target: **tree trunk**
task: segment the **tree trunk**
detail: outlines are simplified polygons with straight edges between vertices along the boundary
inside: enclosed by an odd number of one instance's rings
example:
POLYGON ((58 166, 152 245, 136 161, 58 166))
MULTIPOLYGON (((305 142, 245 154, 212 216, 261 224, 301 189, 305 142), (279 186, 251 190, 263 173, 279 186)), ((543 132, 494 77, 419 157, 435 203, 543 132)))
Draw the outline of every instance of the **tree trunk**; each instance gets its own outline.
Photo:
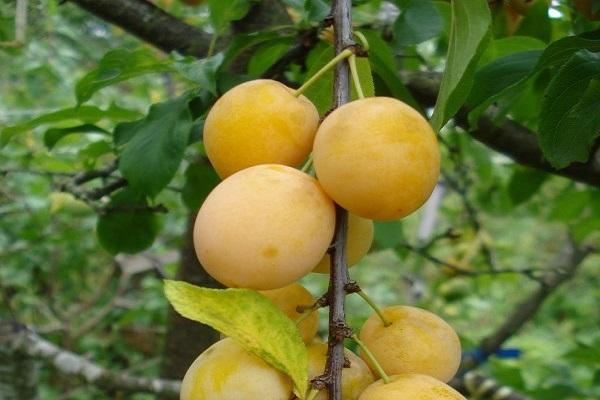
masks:
MULTIPOLYGON (((166 337, 161 377, 168 379, 182 379, 187 369, 196 357, 208 347, 219 339, 219 333, 208 326, 182 317, 170 308, 168 320, 168 329, 166 337)), ((198 261, 194 250, 192 234, 195 218, 195 213, 191 213, 188 217, 183 247, 180 254, 180 264, 177 279, 205 287, 221 287, 218 283, 204 270, 198 261)))

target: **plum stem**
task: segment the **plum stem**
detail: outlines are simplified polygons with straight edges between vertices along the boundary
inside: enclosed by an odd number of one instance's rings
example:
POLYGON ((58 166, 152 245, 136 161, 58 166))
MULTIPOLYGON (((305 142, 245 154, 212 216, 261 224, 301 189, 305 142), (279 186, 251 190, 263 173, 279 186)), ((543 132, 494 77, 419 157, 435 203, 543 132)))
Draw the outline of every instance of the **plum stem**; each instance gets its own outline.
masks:
POLYGON ((296 97, 298 97, 301 95, 313 84, 332 68, 338 64, 341 61, 351 56, 353 53, 351 49, 346 49, 338 54, 324 66, 312 76, 299 88, 292 94, 296 97))
POLYGON ((359 99, 364 99, 365 97, 360 80, 358 73, 358 71, 356 61, 356 55, 352 53, 348 59, 349 64, 352 77, 354 85, 355 88, 359 99))
POLYGON ((371 364, 375 369, 381 378, 386 384, 391 382, 390 378, 385 372, 373 354, 368 348, 365 343, 360 340, 356 334, 355 334, 350 337, 354 340, 361 349, 362 352, 366 355, 369 360, 371 364))
POLYGON ((381 320, 385 328, 391 325, 391 321, 390 323, 385 317, 379 306, 362 290, 361 290, 356 293, 360 296, 360 297, 364 299, 367 304, 375 311, 381 320))

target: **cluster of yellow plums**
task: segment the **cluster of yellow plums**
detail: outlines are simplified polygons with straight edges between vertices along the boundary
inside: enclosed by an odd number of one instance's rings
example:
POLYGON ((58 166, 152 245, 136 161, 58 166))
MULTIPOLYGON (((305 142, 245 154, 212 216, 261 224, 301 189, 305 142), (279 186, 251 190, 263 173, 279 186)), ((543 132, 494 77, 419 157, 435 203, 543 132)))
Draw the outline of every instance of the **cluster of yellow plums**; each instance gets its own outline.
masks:
MULTIPOLYGON (((198 213, 194 230, 194 244, 198 258, 208 273, 225 286, 258 290, 294 321, 301 316, 297 307, 315 305, 314 297, 296 281, 312 271, 328 273, 330 260, 327 251, 333 238, 336 221, 335 202, 349 211, 347 249, 348 265, 358 262, 369 250, 373 237, 373 220, 389 220, 401 218, 417 210, 429 197, 438 179, 440 159, 436 137, 427 121, 415 110, 398 100, 384 97, 373 97, 353 101, 338 108, 320 122, 317 110, 309 100, 281 83, 270 80, 254 80, 234 87, 217 101, 206 118, 203 139, 207 156, 223 181, 210 193, 198 213), (305 160, 312 160, 316 177, 296 168, 305 160)), ((361 354, 365 361, 347 350, 350 367, 343 370, 343 400, 440 400, 464 399, 445 383, 457 372, 461 351, 457 335, 447 323, 428 311, 406 306, 393 306, 382 310, 385 322, 376 314, 367 320, 360 332, 360 339, 371 351, 385 373, 391 375, 390 383, 375 382, 374 366, 361 354)), ((291 379, 247 351, 229 338, 225 338, 212 346, 197 358, 184 377, 181 400, 288 400, 293 398, 291 379)), ((328 346, 316 339, 318 314, 314 312, 297 325, 309 354, 309 373, 310 378, 323 374, 328 346)), ((326 399, 326 393, 320 392, 317 399, 326 399)))

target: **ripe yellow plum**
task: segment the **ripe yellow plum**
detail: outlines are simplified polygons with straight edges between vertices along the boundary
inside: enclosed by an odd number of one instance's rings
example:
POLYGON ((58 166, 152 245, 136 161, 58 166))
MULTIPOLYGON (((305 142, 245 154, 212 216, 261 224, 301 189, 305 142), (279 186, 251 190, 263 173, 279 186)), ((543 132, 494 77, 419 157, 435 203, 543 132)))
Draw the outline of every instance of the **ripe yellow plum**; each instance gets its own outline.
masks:
POLYGON ((199 400, 203 399, 218 400, 262 400, 266 399, 279 400, 289 400, 292 393, 292 384, 289 378, 259 358, 248 352, 230 338, 226 338, 214 344, 199 356, 188 369, 183 380, 180 395, 180 400, 199 400))
POLYGON ((314 166, 319 180, 323 188, 333 200, 351 212, 364 218, 379 220, 391 220, 403 217, 417 210, 430 196, 439 177, 440 158, 437 139, 427 120, 411 107, 396 99, 384 97, 371 97, 347 103, 327 116, 317 131, 313 148, 314 166))
POLYGON ((267 164, 247 168, 222 181, 208 196, 197 215, 194 228, 194 245, 199 260, 209 274, 224 285, 231 287, 241 287, 259 290, 274 289, 288 285, 310 272, 326 252, 333 236, 335 221, 334 205, 315 179, 293 168, 281 165, 267 164))
POLYGON ((318 126, 319 116, 315 106, 304 96, 295 97, 292 89, 279 82, 272 80, 253 80, 241 84, 226 92, 214 105, 208 114, 204 125, 203 140, 207 155, 220 177, 224 178, 236 172, 251 166, 270 163, 296 166, 306 159, 311 150, 312 143, 318 126))
POLYGON ((359 400, 467 400, 461 394, 449 386, 429 376, 416 374, 402 374, 391 376, 391 382, 386 384, 381 379, 366 388, 359 398, 359 400))
MULTIPOLYGON (((372 244, 374 233, 374 227, 372 221, 349 213, 348 220, 348 228, 346 244, 347 258, 347 264, 349 267, 354 265, 364 257, 369 250, 372 244)), ((329 273, 331 260, 329 254, 326 254, 312 272, 325 273, 329 273)))
MULTIPOLYGON (((349 350, 345 349, 345 356, 350 362, 350 367, 342 370, 342 400, 357 400, 367 386, 374 382, 374 378, 369 368, 362 359, 349 350)), ((327 355, 328 344, 324 343, 314 343, 307 346, 308 356, 308 370, 309 380, 324 373, 327 355)), ((326 391, 321 391, 314 400, 327 400, 327 395, 326 391)))
MULTIPOLYGON (((277 289, 261 291, 259 292, 273 302, 280 310, 295 322, 302 314, 297 311, 297 306, 312 306, 317 301, 306 288, 297 283, 291 283, 293 284, 277 289)), ((318 327, 318 312, 316 309, 298 325, 300 333, 304 342, 309 342, 315 337, 318 327)))
MULTIPOLYGON (((459 339, 453 328, 438 316, 430 312, 419 308, 406 306, 393 306, 382 309, 382 313, 390 325, 386 327, 377 314, 373 314, 364 324, 360 332, 360 338, 366 345, 387 374, 417 373, 430 376, 444 382, 450 381, 457 371, 461 360, 461 347, 459 339)), ((363 354, 363 359, 369 363, 368 359, 363 354)))

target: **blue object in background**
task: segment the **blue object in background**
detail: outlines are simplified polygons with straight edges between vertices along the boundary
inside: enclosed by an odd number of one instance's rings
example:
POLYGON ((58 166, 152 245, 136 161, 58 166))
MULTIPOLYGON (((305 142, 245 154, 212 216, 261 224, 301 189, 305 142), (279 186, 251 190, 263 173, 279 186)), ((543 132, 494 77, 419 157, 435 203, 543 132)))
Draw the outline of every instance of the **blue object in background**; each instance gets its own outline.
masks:
MULTIPOLYGON (((522 354, 522 350, 517 348, 503 348, 492 354, 501 359, 516 359, 520 358, 522 354)), ((462 359, 468 359, 466 358, 474 359, 480 362, 484 362, 491 355, 487 355, 481 348, 477 348, 469 351, 463 352, 462 359)))

